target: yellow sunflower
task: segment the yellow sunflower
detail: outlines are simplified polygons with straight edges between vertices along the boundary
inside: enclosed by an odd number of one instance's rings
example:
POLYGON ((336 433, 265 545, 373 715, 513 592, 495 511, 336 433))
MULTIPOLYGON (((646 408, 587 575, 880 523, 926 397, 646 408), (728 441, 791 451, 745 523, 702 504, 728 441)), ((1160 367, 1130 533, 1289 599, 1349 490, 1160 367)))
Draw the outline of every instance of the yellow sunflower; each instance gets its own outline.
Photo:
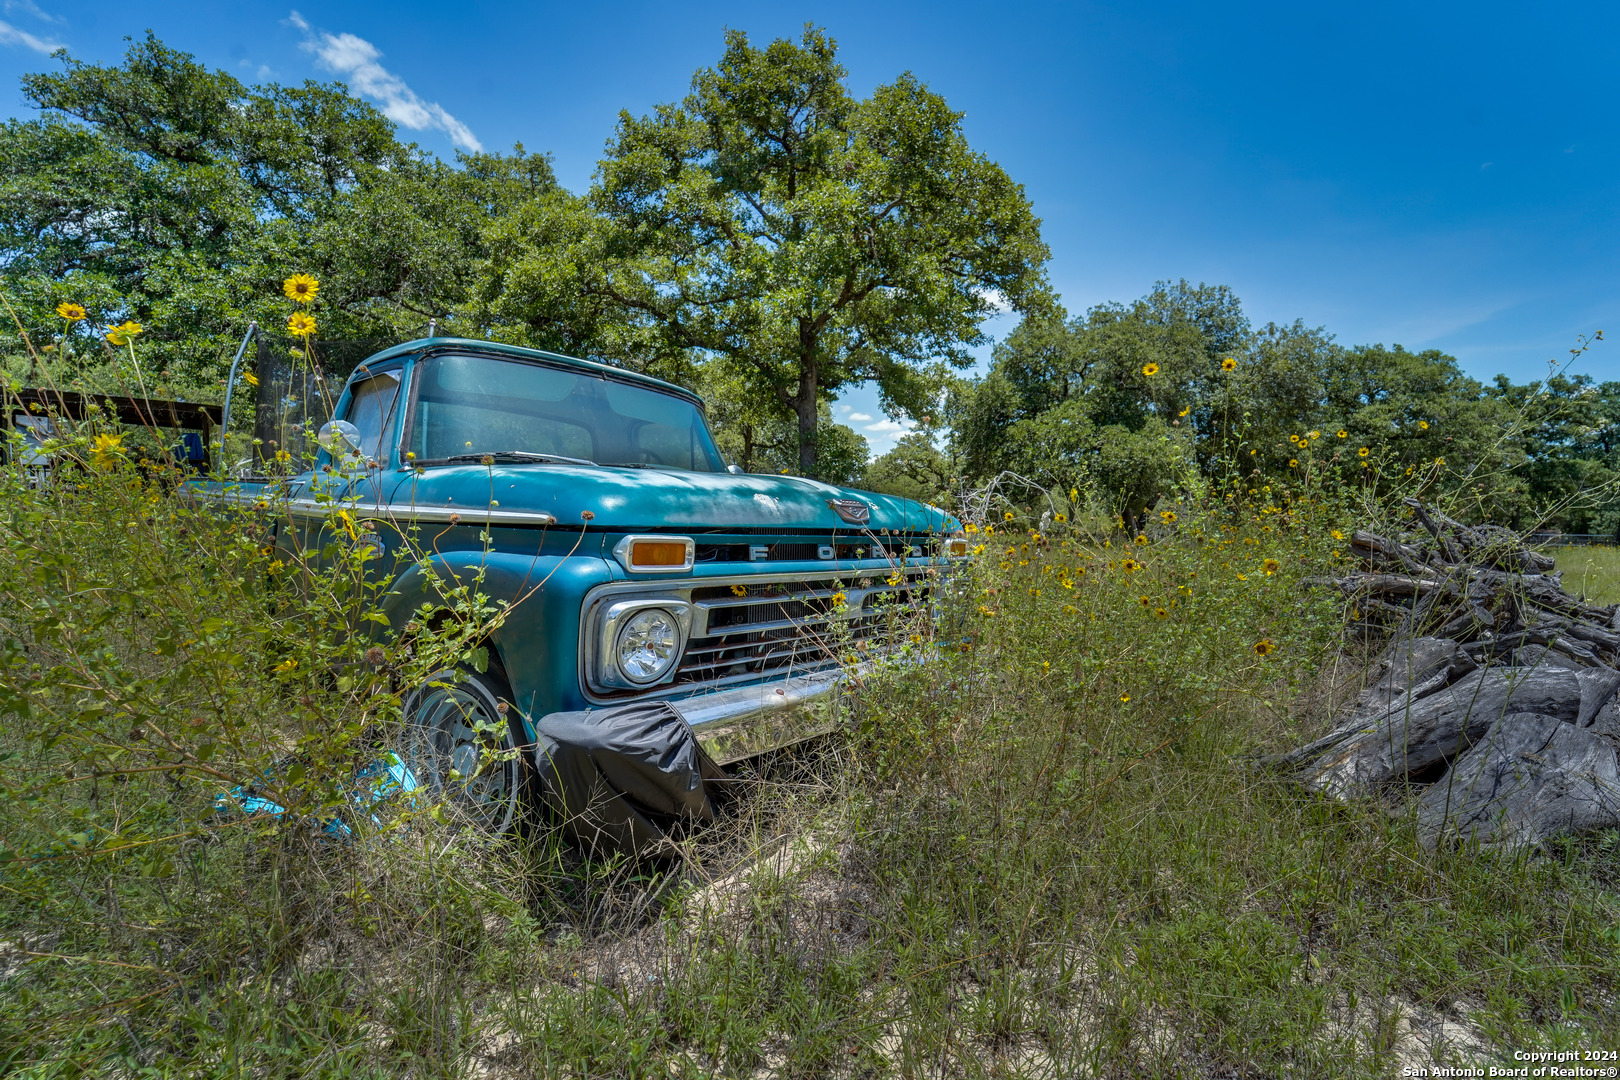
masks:
POLYGON ((143 328, 141 324, 130 321, 126 321, 120 325, 110 328, 106 333, 106 338, 111 344, 119 346, 127 344, 136 336, 143 332, 143 328))
POLYGON ((122 444, 124 436, 104 433, 96 436, 90 446, 91 461, 97 468, 106 469, 113 467, 124 455, 122 444))
POLYGON ((1276 647, 1274 643, 1271 639, 1267 638, 1256 642, 1252 647, 1256 655, 1263 657, 1267 656, 1274 652, 1276 647))
POLYGON ((65 320, 75 322, 84 320, 87 316, 86 308, 76 303, 64 302, 55 309, 57 315, 65 320))
POLYGON ((1274 574, 1280 569, 1280 562, 1273 558, 1268 558, 1262 561, 1262 569, 1268 577, 1274 574))
POLYGON ((1229 357, 1222 360, 1221 367, 1223 371, 1230 372, 1234 370, 1237 366, 1237 361, 1233 358, 1229 357))
POLYGON ((1426 420, 1421 420, 1417 423, 1420 430, 1428 430, 1430 426, 1426 420))
POLYGON ((1358 450, 1358 456, 1362 458, 1368 457, 1370 453, 1370 449, 1366 447, 1363 447, 1358 450))
POLYGON ((1150 377, 1156 375, 1159 371, 1159 366, 1155 363, 1150 362, 1144 365, 1141 372, 1146 376, 1150 377))
POLYGON ((319 285, 317 279, 307 274, 299 273, 284 280, 283 286, 284 292, 287 298, 301 304, 307 305, 312 302, 318 291, 319 285))
POLYGON ((312 317, 302 312, 296 312, 288 318, 287 328, 290 333, 301 336, 308 337, 316 331, 316 322, 312 317))
POLYGON ((1336 432, 1336 437, 1342 439, 1347 437, 1348 431, 1341 429, 1336 432))

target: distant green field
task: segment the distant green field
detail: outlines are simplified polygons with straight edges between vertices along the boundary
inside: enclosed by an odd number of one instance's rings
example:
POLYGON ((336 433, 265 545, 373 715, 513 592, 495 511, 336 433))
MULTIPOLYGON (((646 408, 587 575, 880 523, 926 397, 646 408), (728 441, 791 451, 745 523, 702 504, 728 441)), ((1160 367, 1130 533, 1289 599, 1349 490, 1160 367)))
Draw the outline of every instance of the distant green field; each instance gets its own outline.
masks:
POLYGON ((1565 573, 1564 587, 1571 592, 1602 603, 1620 602, 1620 548, 1609 546, 1574 546, 1558 549, 1553 553, 1556 559, 1556 569, 1565 573))

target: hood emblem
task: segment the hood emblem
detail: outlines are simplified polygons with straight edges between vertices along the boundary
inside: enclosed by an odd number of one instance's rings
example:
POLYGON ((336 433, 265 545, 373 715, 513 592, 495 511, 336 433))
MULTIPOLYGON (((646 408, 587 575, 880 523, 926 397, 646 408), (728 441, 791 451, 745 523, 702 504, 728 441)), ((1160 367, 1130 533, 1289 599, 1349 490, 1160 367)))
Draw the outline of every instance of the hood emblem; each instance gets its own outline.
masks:
POLYGON ((871 509, 869 505, 857 500, 850 500, 832 499, 827 502, 843 520, 851 524, 862 526, 866 525, 870 522, 871 509))

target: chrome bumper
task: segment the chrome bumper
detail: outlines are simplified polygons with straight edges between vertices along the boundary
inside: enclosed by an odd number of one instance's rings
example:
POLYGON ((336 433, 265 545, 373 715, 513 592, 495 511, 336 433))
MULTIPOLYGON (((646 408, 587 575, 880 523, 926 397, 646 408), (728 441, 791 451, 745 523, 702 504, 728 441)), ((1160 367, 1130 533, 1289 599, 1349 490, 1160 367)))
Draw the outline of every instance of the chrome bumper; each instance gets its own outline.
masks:
POLYGON ((866 673, 874 665, 867 663, 844 669, 793 677, 768 683, 716 692, 669 702, 686 719, 701 746, 718 765, 729 764, 833 730, 838 725, 843 683, 866 673))

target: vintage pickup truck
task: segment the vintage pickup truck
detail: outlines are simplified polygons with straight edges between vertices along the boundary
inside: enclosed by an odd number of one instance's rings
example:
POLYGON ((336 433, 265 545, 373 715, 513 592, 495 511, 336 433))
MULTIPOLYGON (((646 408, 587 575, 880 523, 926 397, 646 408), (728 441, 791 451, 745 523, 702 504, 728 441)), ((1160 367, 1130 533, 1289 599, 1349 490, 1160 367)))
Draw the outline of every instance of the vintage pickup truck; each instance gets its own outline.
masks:
MULTIPOLYGON (((898 646, 884 630, 895 608, 926 614, 950 568, 966 551, 955 520, 937 507, 784 475, 748 475, 721 460, 698 397, 675 385, 599 363, 490 342, 438 337, 408 342, 373 355, 352 373, 320 435, 321 449, 308 472, 279 480, 217 478, 203 485, 214 497, 257 504, 278 483, 285 514, 274 526, 279 549, 318 549, 332 538, 335 510, 362 522, 383 566, 408 535, 430 539, 430 563, 440 580, 482 572, 482 591, 511 607, 488 638, 488 669, 445 672, 406 697, 406 724, 417 743, 403 752, 424 786, 445 788, 489 828, 508 829, 519 817, 537 774, 555 766, 557 743, 612 736, 589 752, 615 794, 651 816, 680 807, 690 776, 644 776, 698 759, 707 771, 828 730, 841 683, 898 646), (668 781, 674 800, 637 788, 668 781)), ((384 609, 396 630, 437 602, 434 578, 418 560, 401 560, 384 609)), ((551 805, 584 797, 566 784, 551 805)))

